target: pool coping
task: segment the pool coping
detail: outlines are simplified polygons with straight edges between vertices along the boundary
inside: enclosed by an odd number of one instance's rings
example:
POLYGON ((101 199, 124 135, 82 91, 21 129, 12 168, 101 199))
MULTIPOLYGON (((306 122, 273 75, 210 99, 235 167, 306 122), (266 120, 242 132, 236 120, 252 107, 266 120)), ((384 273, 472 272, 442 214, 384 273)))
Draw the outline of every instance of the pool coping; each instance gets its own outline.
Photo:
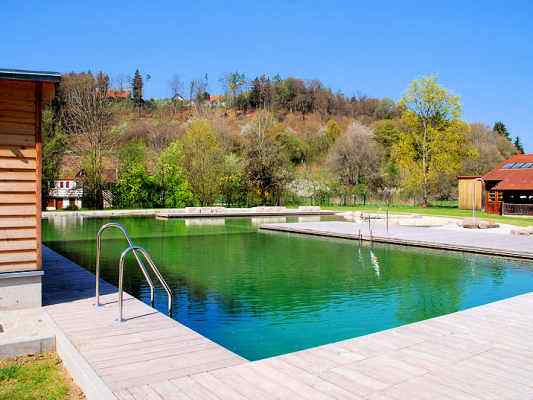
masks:
POLYGON ((295 209, 288 209, 280 211, 253 211, 252 209, 240 208, 230 208, 223 211, 198 213, 199 212, 186 212, 181 209, 143 209, 121 210, 95 210, 73 211, 45 211, 41 214, 43 219, 62 217, 99 218, 116 217, 154 217, 160 219, 183 218, 215 218, 238 217, 284 216, 329 216, 336 215, 337 211, 328 210, 310 211, 295 209))
MULTIPOLYGON (((441 240, 421 240, 404 237, 398 236, 397 230, 393 233, 397 236, 387 235, 382 229, 377 235, 375 231, 368 231, 366 223, 358 223, 339 221, 334 221, 344 224, 353 224, 354 228, 354 233, 347 233, 332 227, 328 227, 320 228, 315 227, 316 223, 285 223, 267 224, 261 225, 259 229, 265 231, 290 233, 329 238, 334 238, 354 240, 362 240, 362 241, 424 248, 471 253, 492 256, 497 256, 520 259, 533 260, 533 251, 510 250, 493 246, 482 247, 468 244, 462 245, 441 240), (355 233, 355 229, 360 230, 361 234, 355 233)), ((439 234, 439 228, 425 227, 407 227, 404 232, 416 229, 439 234)), ((498 235, 486 238, 496 239, 502 236, 501 234, 495 234, 482 232, 483 235, 498 235)), ((524 237, 513 237, 523 243, 523 239, 530 240, 532 249, 533 249, 533 239, 527 239, 524 237)), ((461 233, 470 234, 475 234, 478 232, 466 231, 461 233)))
MULTIPOLYGON (((407 398, 421 392, 443 396, 443 391, 452 398, 468 398, 473 399, 494 398, 493 391, 525 397, 533 395, 533 384, 509 368, 533 370, 533 363, 521 360, 533 355, 533 347, 523 341, 533 334, 533 312, 526 313, 533 307, 533 292, 363 336, 256 361, 248 361, 235 355, 235 363, 225 365, 210 361, 200 369, 187 369, 186 363, 195 363, 195 356, 166 356, 156 362, 151 358, 117 366, 120 371, 134 375, 122 385, 113 386, 96 366, 110 361, 105 358, 94 361, 91 357, 114 351, 113 338, 120 338, 119 348, 143 345, 137 329, 145 329, 141 334, 160 335, 164 330, 158 324, 172 324, 177 331, 185 329, 200 341, 211 341, 132 297, 127 297, 126 310, 129 315, 139 313, 139 319, 130 327, 112 322, 117 310, 114 293, 102 296, 106 306, 103 311, 94 309, 94 297, 71 301, 69 291, 76 290, 76 277, 85 282, 94 279, 94 275, 61 255, 45 247, 43 253, 46 265, 56 264, 57 271, 50 274, 65 273, 67 285, 58 289, 65 292, 65 301, 43 307, 51 323, 55 327, 58 353, 89 400, 104 399, 116 400, 167 399, 263 399, 278 398, 311 399, 388 399, 407 398), (168 373, 152 378, 146 376, 170 361, 168 373), (146 309, 158 318, 157 326, 142 322, 146 309), (495 356, 502 367, 496 371, 490 362, 495 356), (466 384, 465 379, 475 379, 477 383, 466 384), (98 337, 103 327, 105 338, 98 337), (180 357, 188 357, 185 365, 180 357), (78 326, 82 320, 87 326, 78 326)), ((136 349, 129 359, 140 357, 136 349)), ((103 287, 114 288, 109 283, 102 281, 103 287)), ((234 354, 222 347, 222 353, 234 354)), ((155 346, 158 339, 146 345, 155 346)), ((168 351, 175 349, 168 344, 168 351)))

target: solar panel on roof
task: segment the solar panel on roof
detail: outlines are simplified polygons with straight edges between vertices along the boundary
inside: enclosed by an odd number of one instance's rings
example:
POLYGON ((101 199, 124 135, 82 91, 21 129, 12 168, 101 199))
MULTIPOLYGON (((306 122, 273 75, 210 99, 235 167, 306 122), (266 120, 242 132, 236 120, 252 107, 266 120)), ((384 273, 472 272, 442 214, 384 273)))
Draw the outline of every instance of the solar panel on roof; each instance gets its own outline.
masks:
POLYGON ((503 168, 508 169, 512 168, 512 166, 516 163, 508 163, 504 165, 503 168))

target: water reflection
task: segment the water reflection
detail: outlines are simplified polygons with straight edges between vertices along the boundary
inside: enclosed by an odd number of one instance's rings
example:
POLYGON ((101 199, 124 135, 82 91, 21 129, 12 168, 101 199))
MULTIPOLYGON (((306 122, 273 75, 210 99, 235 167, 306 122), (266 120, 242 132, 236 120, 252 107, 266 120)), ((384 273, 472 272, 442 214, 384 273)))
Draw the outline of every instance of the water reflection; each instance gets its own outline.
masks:
MULTIPOLYGON (((238 218, 189 224, 184 220, 158 220, 146 218, 122 219, 134 240, 149 251, 173 290, 175 301, 173 318, 249 359, 261 358, 366 334, 527 292, 533 290, 533 273, 527 263, 465 254, 376 244, 371 246, 354 241, 311 238, 295 235, 258 232, 253 219, 238 218)), ((43 234, 47 244, 89 269, 94 269, 94 235, 103 220, 87 220, 83 223, 72 221, 64 223, 44 222, 43 234)), ((118 258, 125 245, 124 240, 110 233, 103 244, 103 278, 116 284, 118 258)), ((149 290, 141 274, 130 261, 125 283, 126 291, 148 302, 149 290)), ((163 291, 157 291, 155 305, 164 312, 167 301, 163 291)))

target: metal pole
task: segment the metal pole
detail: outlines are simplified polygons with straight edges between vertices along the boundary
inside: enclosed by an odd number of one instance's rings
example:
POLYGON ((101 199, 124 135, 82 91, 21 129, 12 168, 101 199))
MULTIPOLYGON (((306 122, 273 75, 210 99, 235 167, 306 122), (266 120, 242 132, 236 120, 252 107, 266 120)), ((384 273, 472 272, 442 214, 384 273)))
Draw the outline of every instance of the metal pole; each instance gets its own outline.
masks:
POLYGON ((473 192, 472 207, 472 216, 474 221, 472 222, 475 222, 475 208, 476 192, 476 188, 477 180, 474 180, 473 192))
POLYGON ((147 261, 151 268, 153 272, 156 276, 163 287, 167 294, 168 308, 168 313, 170 316, 172 309, 172 294, 171 289, 166 282, 149 254, 144 248, 140 247, 136 247, 133 249, 139 250, 147 261))
POLYGON ((119 322, 123 322, 123 286, 124 266, 125 256, 130 249, 131 248, 127 248, 122 254, 120 259, 119 268, 119 279, 118 286, 119 284, 118 291, 119 289, 118 295, 119 317, 119 322))
MULTIPOLYGON (((97 241, 96 264, 96 296, 97 308, 99 305, 99 288, 100 266, 101 240, 101 236, 105 230, 113 227, 119 229, 123 234, 128 243, 129 247, 127 248, 131 248, 135 247, 129 236, 129 235, 125 227, 120 224, 113 222, 109 222, 111 223, 104 224, 100 229, 97 234, 97 241)), ((144 264, 140 258, 136 251, 133 251, 134 256, 141 269, 142 272, 145 278, 148 282, 151 288, 150 293, 150 301, 153 306, 154 299, 154 288, 153 283, 148 273, 144 264)))
POLYGON ((96 307, 100 306, 99 298, 100 276, 100 245, 101 247, 100 235, 97 235, 97 239, 96 258, 96 269, 95 273, 96 277, 96 307))

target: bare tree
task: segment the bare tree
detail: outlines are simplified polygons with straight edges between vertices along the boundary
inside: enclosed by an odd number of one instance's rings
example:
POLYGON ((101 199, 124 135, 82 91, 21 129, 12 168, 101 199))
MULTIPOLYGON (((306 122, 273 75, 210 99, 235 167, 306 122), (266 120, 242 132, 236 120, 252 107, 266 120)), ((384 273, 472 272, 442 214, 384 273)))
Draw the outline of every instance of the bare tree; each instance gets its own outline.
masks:
POLYGON ((97 208, 103 208, 103 192, 105 183, 103 178, 104 164, 104 158, 112 149, 114 141, 114 136, 111 131, 112 116, 108 106, 107 94, 103 88, 99 87, 94 79, 68 79, 64 81, 62 93, 64 103, 63 116, 64 125, 72 136, 72 145, 82 161, 82 167, 84 186, 84 201, 88 207, 97 208))
POLYGON ((121 92, 125 91, 129 86, 129 77, 122 73, 120 73, 113 78, 112 83, 113 88, 121 92))
POLYGON ((173 100, 175 101, 179 101, 184 99, 184 86, 182 81, 179 75, 175 74, 169 84, 170 85, 171 95, 173 100))
POLYGON ((356 195, 359 194, 365 197, 369 189, 379 174, 379 166, 381 157, 379 148, 373 139, 373 135, 371 129, 361 124, 354 122, 346 131, 343 135, 339 137, 330 151, 328 163, 331 170, 341 187, 341 193, 344 199, 344 204, 354 200, 356 195))
POLYGON ((194 106, 195 111, 199 114, 202 114, 203 108, 205 101, 209 100, 208 85, 208 76, 206 73, 203 77, 198 79, 194 79, 190 82, 189 93, 189 100, 194 106))

